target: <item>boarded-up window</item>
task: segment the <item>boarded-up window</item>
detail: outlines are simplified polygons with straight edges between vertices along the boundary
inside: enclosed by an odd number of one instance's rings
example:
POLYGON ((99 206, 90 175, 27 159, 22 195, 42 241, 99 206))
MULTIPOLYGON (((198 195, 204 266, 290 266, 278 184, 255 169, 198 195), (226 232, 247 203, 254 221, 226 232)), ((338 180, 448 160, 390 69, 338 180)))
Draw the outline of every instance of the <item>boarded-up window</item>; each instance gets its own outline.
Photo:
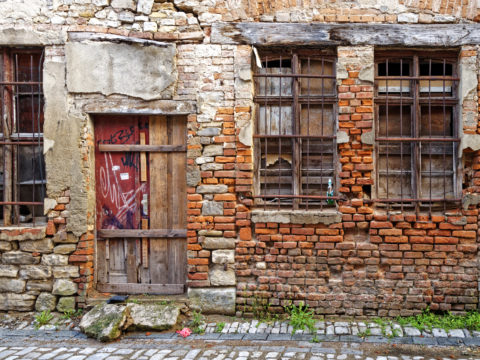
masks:
POLYGON ((262 57, 262 67, 257 69, 255 74, 256 130, 255 136, 256 160, 256 195, 258 204, 282 206, 293 208, 321 207, 334 202, 326 200, 329 179, 335 187, 335 155, 336 103, 335 58, 319 52, 294 52, 287 53, 264 53, 262 57))
POLYGON ((457 199, 457 171, 458 123, 456 115, 458 102, 457 93, 457 53, 423 53, 415 52, 407 53, 377 52, 376 57, 376 133, 377 167, 377 196, 379 201, 395 206, 413 206, 418 209, 424 207, 443 207, 457 199))
POLYGON ((45 222, 43 211, 43 201, 45 194, 45 169, 43 155, 43 124, 44 120, 43 109, 44 103, 42 85, 43 49, 25 49, 5 48, 0 50, 0 102, 1 106, 0 143, 0 169, 1 217, 4 225, 31 224, 37 222, 45 222))

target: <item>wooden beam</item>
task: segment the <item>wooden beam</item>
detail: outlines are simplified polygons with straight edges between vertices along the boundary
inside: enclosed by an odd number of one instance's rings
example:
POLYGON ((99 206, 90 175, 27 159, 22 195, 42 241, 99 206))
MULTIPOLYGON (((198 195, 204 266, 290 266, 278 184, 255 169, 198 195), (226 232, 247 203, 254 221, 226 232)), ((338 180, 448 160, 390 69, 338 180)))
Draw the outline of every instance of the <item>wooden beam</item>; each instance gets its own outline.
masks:
POLYGON ((97 231, 98 238, 104 238, 102 239, 111 238, 185 238, 188 230, 178 229, 101 229, 97 231))
POLYGON ((138 152, 187 152, 187 145, 144 145, 122 144, 117 145, 115 144, 99 144, 99 152, 123 152, 127 151, 138 152))
POLYGON ((102 292, 112 293, 141 294, 147 293, 148 294, 158 294, 162 295, 169 294, 183 294, 185 291, 185 286, 182 284, 152 284, 130 283, 113 283, 109 284, 105 283, 97 283, 97 291, 102 292))
POLYGON ((311 23, 259 23, 245 22, 243 23, 216 23, 212 24, 211 43, 227 44, 278 45, 364 45, 387 46, 402 46, 457 47, 463 45, 480 45, 480 26, 476 24, 333 24, 311 23))

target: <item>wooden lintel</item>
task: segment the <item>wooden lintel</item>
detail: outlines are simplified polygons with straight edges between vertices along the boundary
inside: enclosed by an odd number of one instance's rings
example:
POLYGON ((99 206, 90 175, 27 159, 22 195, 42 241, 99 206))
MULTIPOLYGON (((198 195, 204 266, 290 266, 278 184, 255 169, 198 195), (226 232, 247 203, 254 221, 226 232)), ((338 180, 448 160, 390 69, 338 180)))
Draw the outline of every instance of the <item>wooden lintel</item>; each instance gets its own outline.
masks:
POLYGON ((101 238, 105 239, 110 238, 185 238, 187 234, 187 230, 179 229, 101 229, 97 231, 97 235, 99 239, 101 238))
POLYGON ((141 152, 186 152, 187 150, 186 145, 144 145, 122 144, 99 144, 99 152, 122 152, 129 151, 136 152, 134 151, 141 152))
POLYGON ((161 295, 170 294, 183 294, 185 291, 185 286, 182 284, 153 284, 131 283, 97 283, 97 291, 102 292, 112 293, 143 294, 145 293, 150 294, 157 294, 161 295))
POLYGON ((242 23, 216 23, 212 24, 211 43, 224 44, 249 44, 261 46, 288 45, 363 45, 386 46, 401 46, 456 47, 464 45, 480 45, 480 26, 476 24, 354 24, 290 23, 262 23, 244 22, 242 23))

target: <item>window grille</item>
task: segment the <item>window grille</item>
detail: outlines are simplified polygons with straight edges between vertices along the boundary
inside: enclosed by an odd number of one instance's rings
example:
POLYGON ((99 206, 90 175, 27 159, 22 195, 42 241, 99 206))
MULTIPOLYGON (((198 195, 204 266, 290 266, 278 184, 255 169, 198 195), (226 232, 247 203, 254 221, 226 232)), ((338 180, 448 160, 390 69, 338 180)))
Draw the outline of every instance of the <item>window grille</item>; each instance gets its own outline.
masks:
POLYGON ((45 169, 43 155, 43 124, 44 120, 43 109, 44 103, 42 81, 43 49, 3 48, 1 52, 0 64, 1 68, 0 83, 1 108, 0 143, 0 169, 1 217, 5 226, 11 225, 32 224, 45 221, 43 214, 43 201, 45 194, 45 169))
POLYGON ((318 52, 307 52, 293 51, 288 53, 263 53, 261 59, 262 67, 256 69, 255 78, 256 129, 254 136, 256 152, 256 193, 257 203, 267 207, 276 206, 296 209, 321 208, 334 204, 335 194, 327 195, 330 179, 332 184, 331 188, 335 190, 336 138, 336 109, 337 97, 335 67, 335 57, 318 52))
POLYGON ((436 52, 425 53, 415 52, 378 52, 376 56, 375 96, 376 114, 376 180, 377 202, 385 204, 389 208, 404 208, 427 209, 430 213, 433 209, 444 208, 458 201, 459 186, 458 161, 458 96, 457 53, 448 52, 444 53, 436 52))

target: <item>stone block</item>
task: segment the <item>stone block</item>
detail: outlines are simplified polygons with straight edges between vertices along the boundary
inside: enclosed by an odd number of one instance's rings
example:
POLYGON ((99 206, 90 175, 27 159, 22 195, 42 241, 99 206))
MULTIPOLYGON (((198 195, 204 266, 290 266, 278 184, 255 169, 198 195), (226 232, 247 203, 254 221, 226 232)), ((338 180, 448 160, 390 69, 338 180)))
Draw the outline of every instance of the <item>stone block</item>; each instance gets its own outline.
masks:
POLYGON ((186 173, 187 181, 187 185, 191 187, 193 187, 197 185, 201 180, 200 171, 197 165, 187 165, 187 175, 186 173))
POLYGON ((35 303, 35 310, 38 312, 47 311, 51 311, 55 310, 57 300, 56 296, 46 292, 44 292, 39 294, 35 303))
POLYGON ((36 297, 35 295, 27 294, 0 293, 0 311, 32 311, 35 303, 36 297))
POLYGON ((132 303, 127 305, 130 313, 129 315, 133 323, 132 326, 137 329, 142 330, 151 330, 160 331, 172 328, 177 322, 178 317, 180 313, 179 308, 173 305, 145 304, 134 304, 132 303))
POLYGON ((26 286, 26 290, 29 291, 46 291, 51 292, 53 288, 53 281, 51 280, 28 280, 26 286))
POLYGON ((205 146, 202 155, 205 156, 222 156, 223 154, 223 146, 221 145, 207 145, 209 146, 205 146))
POLYGON ((222 238, 206 237, 203 242, 202 245, 204 249, 214 250, 219 249, 234 249, 235 247, 235 240, 230 238, 222 238))
POLYGON ((24 279, 28 279, 45 280, 51 278, 52 274, 52 270, 51 267, 47 266, 37 265, 32 265, 30 266, 25 266, 20 269, 20 278, 24 279))
POLYGON ((38 240, 19 241, 20 250, 27 252, 28 252, 51 253, 53 249, 54 245, 52 239, 50 238, 44 238, 46 239, 38 240))
POLYGON ((79 325, 80 328, 87 336, 95 338, 100 341, 111 341, 119 337, 126 324, 128 315, 128 310, 126 306, 120 305, 102 303, 95 306, 94 308, 84 315, 79 325))
POLYGON ((0 241, 0 251, 10 251, 12 248, 11 242, 7 241, 0 241))
POLYGON ((235 251, 233 250, 216 250, 212 251, 212 262, 215 264, 233 264, 235 261, 235 251))
POLYGON ((209 272, 209 277, 211 285, 216 286, 231 286, 236 284, 236 278, 234 269, 228 268, 225 270, 224 266, 220 265, 214 265, 209 272))
POLYGON ((142 13, 147 15, 151 14, 154 1, 155 0, 138 0, 137 5, 137 11, 138 13, 142 13))
POLYGON ((42 264, 47 265, 53 266, 56 265, 68 265, 68 257, 67 255, 53 254, 47 254, 42 256, 42 264))
POLYGON ((221 185, 201 185, 197 187, 197 193, 202 194, 206 194, 204 193, 211 194, 226 193, 228 190, 228 186, 223 184, 219 184, 221 185))
POLYGON ((190 302, 190 306, 192 310, 200 311, 205 314, 213 314, 234 315, 235 311, 236 291, 235 287, 230 287, 226 288, 188 288, 188 295, 190 302))
POLYGON ((8 278, 4 278, 6 279, 0 279, 0 292, 2 292, 21 293, 25 291, 25 281, 23 280, 14 279, 8 278))
POLYGON ((80 276, 79 273, 79 267, 77 266, 55 266, 57 267, 53 267, 53 274, 54 278, 75 278, 80 276))
POLYGON ((73 295, 77 293, 78 288, 77 284, 72 281, 65 279, 56 279, 53 286, 53 290, 52 293, 56 295, 66 296, 73 295))
POLYGON ((206 136, 210 137, 212 136, 216 136, 220 134, 221 130, 219 127, 207 127, 198 131, 197 134, 199 136, 206 136))
POLYGON ((111 0, 111 6, 115 9, 125 9, 136 10, 135 1, 133 0, 111 0))
POLYGON ((60 297, 58 301, 58 303, 56 307, 57 311, 61 312, 72 311, 70 310, 75 310, 76 300, 75 302, 75 297, 71 296, 69 297, 60 297))
POLYGON ((66 46, 67 74, 67 86, 69 91, 75 93, 100 93, 104 95, 120 94, 140 98, 145 100, 164 99, 169 99, 173 97, 177 76, 175 62, 176 48, 174 44, 170 44, 163 46, 142 46, 134 44, 117 43, 99 41, 95 42, 69 42, 66 46))
POLYGON ((78 237, 77 237, 71 233, 68 233, 64 231, 63 231, 56 233, 55 236, 54 235, 53 240, 55 244, 59 243, 62 244, 73 244, 78 243, 78 237))
POLYGON ((11 265, 0 265, 0 277, 3 277, 16 278, 19 270, 17 266, 11 265))
POLYGON ((76 245, 74 244, 61 244, 63 245, 59 245, 55 246, 53 250, 55 254, 61 254, 66 255, 71 253, 75 251, 76 249, 76 245))
POLYGON ((204 201, 202 205, 202 215, 223 215, 223 203, 214 201, 204 201))
POLYGON ((34 256, 30 253, 27 253, 19 251, 10 251, 12 252, 7 252, 2 255, 2 263, 7 264, 16 264, 20 265, 37 264, 41 261, 39 256, 34 256))

